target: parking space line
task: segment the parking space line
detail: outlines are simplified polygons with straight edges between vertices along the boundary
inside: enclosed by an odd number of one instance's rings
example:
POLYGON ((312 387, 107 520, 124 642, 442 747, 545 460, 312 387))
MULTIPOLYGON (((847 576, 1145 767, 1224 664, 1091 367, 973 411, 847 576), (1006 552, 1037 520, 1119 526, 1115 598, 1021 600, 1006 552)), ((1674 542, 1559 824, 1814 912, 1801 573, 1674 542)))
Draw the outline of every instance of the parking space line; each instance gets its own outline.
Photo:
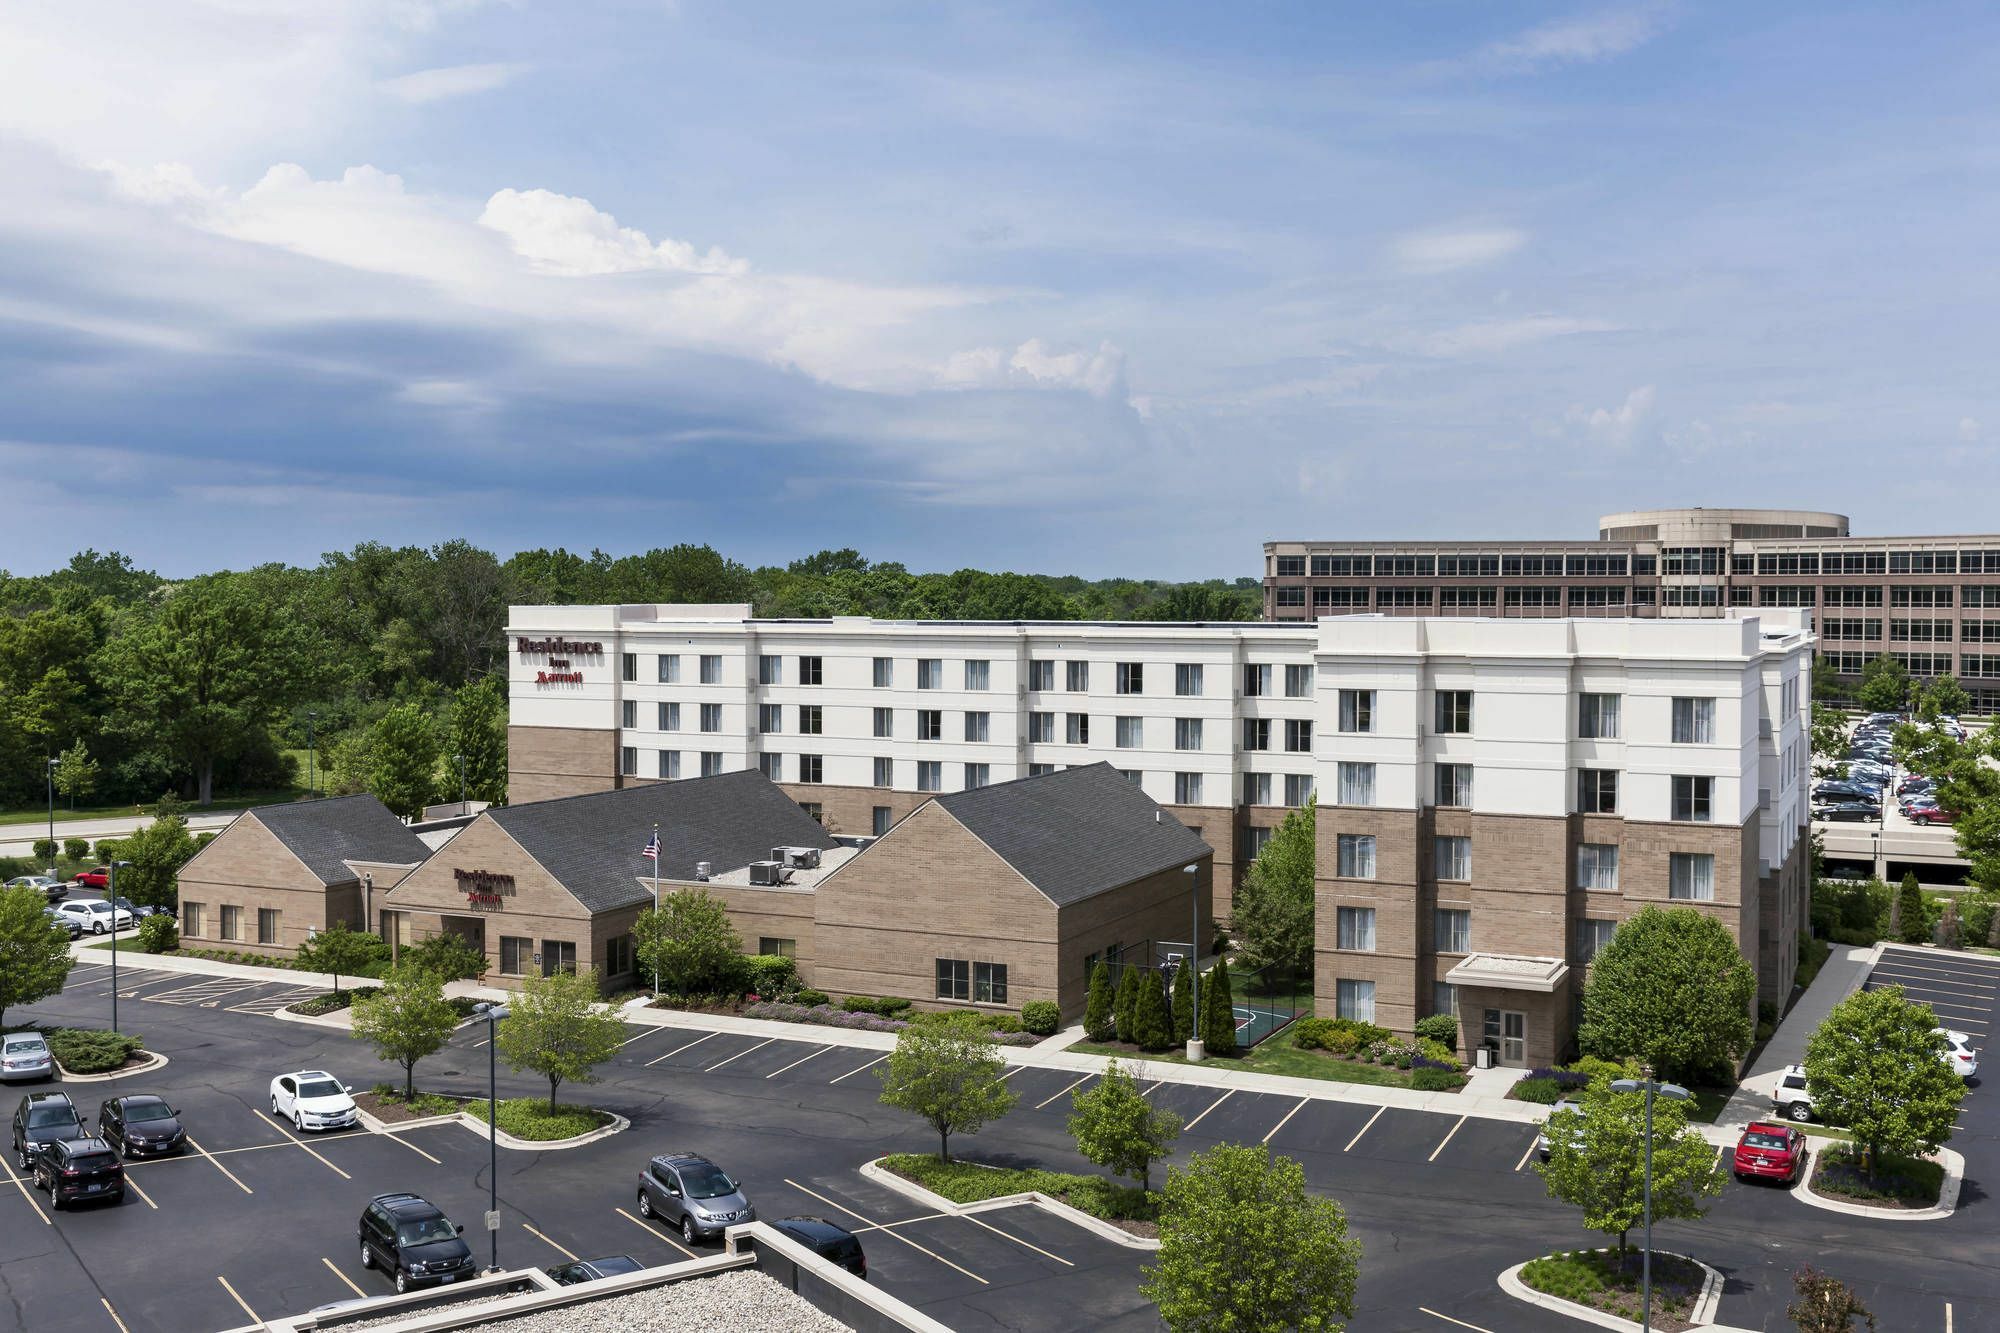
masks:
POLYGON ((1522 1170, 1535 1150, 1537 1140, 1531 1139, 1513 1171, 1517 1173, 1522 1170))
POLYGON ((1436 1149, 1429 1156, 1428 1161, 1434 1162, 1462 1126, 1469 1119, 1469 1115, 1462 1115, 1447 1133, 1436 1149))
POLYGON ((632 1037, 619 1043, 620 1049, 641 1039, 670 1029, 663 1025, 649 1026, 632 1037))
POLYGON ((652 1060, 648 1061, 646 1067, 651 1067, 672 1056, 721 1034, 717 1032, 710 1032, 691 1041, 687 1042, 652 1060))
POLYGON ((1378 1107, 1370 1118, 1344 1147, 1343 1152, 1350 1151, 1361 1138, 1383 1113, 1388 1107, 1378 1107))
POLYGON ((1236 1089, 1229 1089, 1184 1126, 1184 1130, 1191 1130, 1232 1095, 1236 1089))
POLYGON ((650 1235, 691 1258, 698 1257, 696 1253, 665 1235, 657 1228, 620 1207, 613 1211, 647 1231, 650 1235))
POLYGON ((22 1196, 36 1212, 46 1225, 52 1225, 52 1221, 22 1179, 15 1173, 10 1161, 5 1160, 4 1156, 0 1156, 0 1169, 5 1171, 8 1179, 20 1192, 22 1196))
POLYGON ((131 1333, 107 1298, 101 1296, 100 1301, 107 1313, 121 1333, 131 1333))
POLYGON ((556 1242, 534 1227, 524 1222, 522 1228, 554 1248, 572 1262, 576 1262, 578 1257, 567 1248, 556 1242))
POLYGON ((1310 1099, 1302 1096, 1299 1101, 1267 1134, 1263 1136, 1262 1142, 1268 1143, 1310 1099))
POLYGON ((1715 1159, 1711 1169, 1716 1170, 1720 1169, 1723 1156, 1727 1146, 1727 1144, 1717 1145, 1715 1159))
POLYGON ((330 1258, 323 1257, 322 1261, 325 1266, 331 1272, 351 1290, 356 1297, 366 1298, 366 1293, 333 1263, 330 1258))
POLYGON ((773 1043, 777 1038, 769 1038, 753 1046, 728 1057, 712 1066, 707 1067, 703 1072, 712 1072, 743 1056, 760 1049, 773 1043))
POLYGON ((124 1173, 123 1177, 126 1183, 134 1189, 149 1208, 158 1211, 158 1206, 138 1183, 128 1173, 124 1173))
POLYGON ((962 1219, 1012 1241, 1065 1266, 1075 1268, 1074 1263, 1039 1247, 996 1226, 990 1224, 979 1217, 963 1213, 962 1219))
POLYGON ((389 1140, 407 1148, 437 1165, 442 1165, 441 1159, 420 1148, 404 1139, 397 1132, 384 1130, 378 1137, 389 1140))
POLYGON ((1001 1076, 1001 1081, 1005 1081, 1022 1072, 1030 1066, 1024 1065, 1016 1065, 1001 1076))
POLYGON ((872 1231, 889 1231, 897 1227, 950 1217, 954 1215, 947 1212, 935 1212, 891 1223, 873 1223, 853 1228, 852 1232, 857 1235, 872 1231))
POLYGON ((1162 1079, 1155 1082, 1140 1093, 1142 1097, 1149 1096, 1163 1086, 1166 1080, 1162 1079))
POLYGON ((1418 1307, 1419 1312, 1423 1313, 1465 1329, 1472 1330, 1476 1333, 1491 1333, 1491 1331, 1430 1309, 1426 1307, 1418 1307))
POLYGON ((218 1275, 218 1281, 255 1324, 262 1328, 264 1322, 223 1276, 218 1275))
POLYGON ((271 1122, 284 1137, 317 1159, 344 1179, 351 1180, 351 1176, 302 1140, 297 1138, 289 1131, 284 1128, 282 1123, 262 1111, 258 1113, 271 1122))
POLYGON ((1953 1329, 1953 1311, 1951 1303, 1946 1302, 1944 1307, 1945 1323, 1945 1333, 1952 1333, 1953 1329))
POLYGON ((1042 1109, 1090 1079, 1095 1075, 1088 1073, 1037 1104, 1034 1109, 1042 1109))
POLYGON ((1870 981, 1885 977, 1901 985, 1905 981, 1917 986, 1948 986, 1960 988, 1992 991, 1997 988, 1993 982, 1959 980, 1956 974, 1948 974, 1943 977, 1929 976, 1919 973, 1905 974, 1894 969, 1876 968, 1870 975, 1870 981))
MULTIPOLYGON (((991 1285, 988 1280, 893 1230, 884 1229, 883 1233, 892 1237, 983 1285, 991 1285)), ((786 1178, 786 1183, 820 1201, 866 1223, 870 1221, 866 1216, 828 1197, 786 1178)))
POLYGON ((216 1159, 215 1155, 201 1145, 189 1135, 188 1144, 207 1159, 233 1183, 247 1195, 255 1192, 244 1183, 216 1159))
MULTIPOLYGON (((839 1076, 829 1081, 829 1085, 838 1083, 855 1074, 872 1067, 888 1059, 888 1055, 884 1054, 855 1069, 839 1076)), ((1025 1067, 1021 1066, 1016 1069, 1025 1067)))
POLYGON ((829 1045, 817 1048, 804 1057, 766 1075, 767 1079, 775 1078, 777 1075, 796 1067, 825 1052, 835 1048, 829 1045))

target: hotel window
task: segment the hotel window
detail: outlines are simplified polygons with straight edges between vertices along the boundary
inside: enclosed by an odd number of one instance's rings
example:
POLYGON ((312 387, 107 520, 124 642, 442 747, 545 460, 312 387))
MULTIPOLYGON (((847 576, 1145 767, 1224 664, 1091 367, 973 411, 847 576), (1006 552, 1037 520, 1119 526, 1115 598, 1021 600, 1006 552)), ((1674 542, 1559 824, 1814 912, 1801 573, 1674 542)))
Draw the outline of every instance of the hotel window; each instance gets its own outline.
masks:
POLYGON ((969 691, 987 691, 990 687, 990 661, 983 659, 973 660, 969 659, 964 662, 964 688, 969 691))
POLYGON ((681 752, 674 750, 658 751, 657 766, 657 777, 666 780, 673 780, 681 777, 681 752))
POLYGON ((1068 713, 1066 717, 1066 743, 1076 745, 1087 745, 1089 741, 1089 715, 1082 713, 1068 713))
POLYGON ((1470 910, 1439 908, 1434 912, 1434 951, 1440 953, 1470 953, 1470 910))
POLYGON ((1175 690, 1176 695, 1182 697, 1197 697, 1203 695, 1203 665, 1183 663, 1176 665, 1175 690))
POLYGON ((1032 743, 1053 743, 1055 738, 1054 716, 1052 712, 1037 711, 1029 714, 1028 740, 1032 743))
POLYGON ((1115 664, 1115 692, 1120 695, 1135 695, 1143 693, 1143 663, 1121 662, 1115 664))
POLYGON ((1245 718, 1243 722, 1243 749, 1247 751, 1265 751, 1270 750, 1271 720, 1267 719, 1245 718))
POLYGON ((612 937, 606 941, 603 973, 606 978, 620 976, 633 972, 633 937, 627 934, 612 937))
POLYGON ((817 705, 802 705, 797 707, 798 732, 803 735, 822 735, 822 708, 817 705))
POLYGON ((680 679, 680 656, 663 654, 657 658, 657 682, 665 684, 678 684, 680 679))
POLYGON ((722 683, 722 656, 705 654, 699 658, 699 683, 706 685, 722 683))
POLYGON ((1272 790, 1271 773, 1244 773, 1244 800, 1246 805, 1270 805, 1272 790))
POLYGON ((1202 773, 1176 772, 1175 777, 1174 801, 1177 805, 1199 805, 1202 800, 1202 773))
POLYGON ((1375 704, 1375 690, 1364 690, 1342 689, 1339 693, 1339 730, 1343 733, 1373 733, 1372 717, 1375 704))
POLYGON ((917 678, 916 687, 920 690, 934 690, 942 688, 942 659, 919 659, 917 663, 917 678))
POLYGON ((264 945, 275 945, 279 943, 280 910, 260 907, 257 911, 257 943, 264 945))
POLYGON ((818 686, 823 684, 823 658, 819 656, 800 656, 798 660, 799 684, 803 686, 818 686))
POLYGON ((1618 773, 1614 770, 1579 769, 1577 807, 1581 814, 1617 814, 1618 773))
POLYGON ((1285 778, 1285 806, 1293 808, 1304 807, 1313 797, 1315 780, 1311 774, 1287 774, 1285 778))
POLYGON ((1435 729, 1438 734, 1469 734, 1472 729, 1472 692, 1468 690, 1440 690, 1435 693, 1435 729))
POLYGON ((877 738, 893 738, 893 709, 878 707, 873 709, 873 736, 877 738))
POLYGON ((1890 639, 1911 642, 1950 642, 1953 638, 1954 623, 1944 619, 1890 619, 1890 639))
POLYGON ((1071 692, 1087 692, 1089 688, 1089 662, 1072 660, 1066 662, 1066 691, 1071 692))
POLYGON ((621 726, 626 729, 636 729, 638 725, 637 718, 638 701, 631 699, 621 701, 621 726))
POLYGON ((799 801, 799 807, 813 822, 824 824, 824 817, 823 806, 819 802, 799 801))
POLYGON ((1674 900, 1707 901, 1714 899, 1714 856, 1709 853, 1670 853, 1669 898, 1674 900))
POLYGON ((500 971, 502 975, 517 976, 526 975, 533 962, 532 940, 526 937, 500 936, 500 971))
POLYGON ((940 792, 942 787, 942 761, 918 761, 917 766, 917 790, 927 792, 940 792))
POLYGON ((1617 929, 1618 921, 1611 919, 1584 918, 1577 921, 1575 956, 1575 961, 1578 965, 1587 966, 1592 962, 1602 948, 1609 944, 1617 929))
POLYGON ((1714 778, 1706 776, 1691 776, 1677 775, 1672 777, 1672 805, 1671 818, 1677 822, 1710 822, 1714 778))
POLYGON ((970 997, 970 964, 964 960, 939 958, 935 960, 936 998, 943 1000, 967 1001, 970 997))
POLYGON ((891 807, 885 806, 873 806, 872 811, 871 833, 878 837, 887 833, 894 822, 891 807))
POLYGON ((1285 751, 1293 753, 1311 753, 1313 746, 1313 723, 1309 720, 1288 719, 1285 723, 1285 751))
POLYGON ((1672 700, 1672 742, 1678 744, 1713 744, 1715 740, 1715 700, 1711 698, 1689 698, 1677 697, 1672 700))
POLYGON ((220 937, 225 940, 234 941, 241 941, 241 907, 225 905, 220 910, 220 937))
POLYGON ((1578 855, 1578 887, 1586 890, 1615 891, 1619 886, 1619 847, 1615 844, 1584 843, 1580 845, 1578 855))
POLYGON ((759 730, 761 734, 779 734, 782 730, 782 706, 775 704, 760 704, 758 708, 759 730))
POLYGON ((700 706, 700 731, 707 733, 719 732, 722 728, 722 705, 705 703, 700 706))
POLYGON ((1377 607, 1402 608, 1429 607, 1432 601, 1432 591, 1428 588, 1398 587, 1383 587, 1376 590, 1376 603, 1377 607))
POLYGON ((1117 748, 1141 748, 1143 744, 1143 718, 1136 716, 1117 716, 1114 723, 1114 743, 1117 748))
POLYGON ((968 742, 985 742, 989 740, 990 724, 990 714, 986 712, 966 712, 964 716, 964 740, 968 742))
POLYGON ((799 782, 805 784, 819 784, 823 782, 823 756, 816 754, 801 754, 798 758, 799 782))
POLYGON ((1039 691, 1052 691, 1054 687, 1054 669, 1055 663, 1051 660, 1031 660, 1029 664, 1028 689, 1039 691))
POLYGON ((1498 590, 1491 586, 1474 587, 1447 587, 1439 589, 1439 604, 1441 608, 1471 609, 1491 609, 1497 606, 1498 590))
POLYGON ((1285 670, 1285 696, 1292 698, 1310 698, 1313 691, 1313 669, 1311 665, 1286 665, 1285 670))
POLYGON ((990 765, 985 763, 968 763, 963 766, 963 787, 967 790, 974 790, 988 785, 990 781, 990 765))
POLYGON ((893 787, 893 759, 885 757, 875 757, 873 761, 873 786, 880 788, 893 787))
POLYGON ((724 771, 723 756, 721 752, 703 751, 701 755, 700 764, 700 776, 705 777, 719 775, 724 771))
POLYGON ((1367 806, 1374 804, 1375 765, 1371 762, 1352 762, 1342 761, 1337 764, 1338 804, 1367 806))
POLYGON ((1472 878, 1470 865, 1471 855, 1470 836, 1438 836, 1434 838, 1434 866, 1436 879, 1446 881, 1468 881, 1472 878))
POLYGON ((796 938, 760 937, 759 941, 758 954, 765 956, 777 956, 796 958, 796 938))
POLYGON ((1951 587, 1891 585, 1890 590, 1890 606, 1895 607, 1925 607, 1950 608, 1953 604, 1953 591, 1951 587))
POLYGON ((1374 879, 1375 875, 1376 855, 1376 840, 1373 835, 1357 834, 1338 834, 1337 839, 1337 876, 1345 878, 1374 879))
POLYGON ((634 653, 622 653, 621 658, 621 679, 625 682, 636 682, 638 677, 638 655, 634 653))
POLYGON ((783 780, 782 769, 782 755, 775 753, 759 754, 758 761, 758 767, 761 774, 771 781, 778 782, 783 780))
POLYGON ((873 657, 873 666, 872 683, 875 688, 888 688, 894 685, 894 662, 892 657, 873 657))
POLYGON ((1198 718, 1175 719, 1175 749, 1183 751, 1195 751, 1202 749, 1203 733, 1203 720, 1198 718))
POLYGON ((1275 557, 1277 577, 1302 577, 1306 575, 1307 567, 1307 557, 1303 555, 1280 555, 1275 557))
POLYGON ((942 710, 934 709, 921 709, 916 711, 916 739, 920 741, 936 741, 941 739, 942 729, 942 710))
POLYGON ((1373 1024, 1375 1017, 1375 983, 1371 981, 1341 979, 1336 981, 1336 1017, 1353 1021, 1373 1024))
POLYGON ((1267 827, 1250 827, 1244 830, 1245 845, 1250 858, 1254 860, 1269 843, 1275 833, 1274 829, 1267 827))
POLYGON ((973 963, 973 1002, 1001 1005, 1008 1003, 1008 965, 995 963, 973 963))
POLYGON ((777 655, 761 655, 759 659, 759 684, 764 685, 776 685, 782 683, 782 658, 777 655))
POLYGON ((636 776, 638 767, 637 756, 638 752, 636 747, 627 746, 620 749, 620 774, 626 776, 636 776))
POLYGON ((1243 696, 1248 697, 1264 697, 1272 694, 1272 667, 1268 664, 1245 664, 1243 671, 1243 696))
POLYGON ((1029 765, 1028 776, 1033 777, 1045 776, 1054 773, 1057 769, 1057 764, 1045 762, 1036 762, 1029 765))
POLYGON ((1435 804, 1441 807, 1454 808, 1471 808, 1473 801, 1473 766, 1468 764, 1455 764, 1439 763, 1435 769, 1435 804))
POLYGON ((1119 769, 1118 774, 1136 786, 1143 786, 1144 771, 1119 769))
POLYGON ((680 727, 680 707, 679 703, 662 702, 657 705, 657 729, 663 731, 678 731, 680 727))
POLYGON ((1339 907, 1337 911, 1337 947, 1344 950, 1371 951, 1375 950, 1375 910, 1371 908, 1339 907))
POLYGON ((1456 1016, 1458 1009, 1457 987, 1445 981, 1433 981, 1432 986, 1431 1010, 1432 1014, 1443 1014, 1456 1016))
POLYGON ((181 931, 183 935, 199 938, 203 933, 203 903, 192 901, 183 901, 181 915, 181 931))
POLYGON ((1579 717, 1578 736, 1583 739, 1619 739, 1621 735, 1621 695, 1606 693, 1584 693, 1579 696, 1579 717))

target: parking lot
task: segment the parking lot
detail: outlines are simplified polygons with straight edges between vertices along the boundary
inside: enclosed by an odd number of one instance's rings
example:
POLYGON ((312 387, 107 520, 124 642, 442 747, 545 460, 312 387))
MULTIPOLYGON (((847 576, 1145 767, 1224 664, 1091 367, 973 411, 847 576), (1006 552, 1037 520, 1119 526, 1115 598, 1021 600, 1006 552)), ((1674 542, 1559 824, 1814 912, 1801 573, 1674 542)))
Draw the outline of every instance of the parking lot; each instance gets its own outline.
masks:
MULTIPOLYGON (((1996 1054, 1990 1049, 2000 987, 2000 959, 1926 949, 1888 946, 1867 980, 1866 989, 1877 989, 1890 985, 1902 985, 1910 998, 1931 1005, 1941 1026, 1965 1033, 1980 1054, 1981 1072, 1991 1078, 1986 1062, 1996 1054)), ((2000 1180, 2000 1101, 1985 1090, 1987 1079, 1973 1080, 1962 1103, 1950 1146, 1966 1157, 1969 1179, 2000 1180)))

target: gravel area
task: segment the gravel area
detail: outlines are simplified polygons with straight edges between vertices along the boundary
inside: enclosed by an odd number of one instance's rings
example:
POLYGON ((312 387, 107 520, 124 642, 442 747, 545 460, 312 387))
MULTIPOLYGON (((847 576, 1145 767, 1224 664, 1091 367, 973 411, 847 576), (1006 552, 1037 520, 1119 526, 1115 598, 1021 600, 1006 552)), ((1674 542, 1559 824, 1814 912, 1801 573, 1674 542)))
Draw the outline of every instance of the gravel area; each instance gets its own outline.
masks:
MULTIPOLYGON (((733 1333, 847 1333, 851 1332, 775 1281, 754 1270, 737 1270, 552 1310, 497 1319, 464 1328, 458 1333, 710 1333, 725 1327, 733 1333)), ((338 1324, 339 1333, 368 1328, 409 1317, 407 1312, 390 1319, 374 1319, 338 1324)))
MULTIPOLYGON (((393 1314, 357 1320, 344 1320, 335 1325, 329 1325, 329 1333, 336 1329, 341 1333, 347 1333, 351 1330, 361 1330, 404 1321, 412 1317, 414 1312, 406 1309, 393 1314)), ((437 1307, 425 1313, 435 1312, 437 1308, 454 1310, 485 1305, 504 1298, 504 1294, 474 1297, 443 1307, 437 1307)))

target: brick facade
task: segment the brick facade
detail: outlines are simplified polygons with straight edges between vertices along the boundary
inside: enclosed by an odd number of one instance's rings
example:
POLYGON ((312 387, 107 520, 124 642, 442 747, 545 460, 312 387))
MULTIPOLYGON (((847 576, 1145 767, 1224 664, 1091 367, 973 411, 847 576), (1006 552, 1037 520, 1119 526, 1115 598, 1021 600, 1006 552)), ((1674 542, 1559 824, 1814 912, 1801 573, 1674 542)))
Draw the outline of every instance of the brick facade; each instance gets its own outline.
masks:
POLYGON ((617 787, 619 762, 617 735, 602 730, 511 725, 508 730, 508 800, 514 805, 617 787))

